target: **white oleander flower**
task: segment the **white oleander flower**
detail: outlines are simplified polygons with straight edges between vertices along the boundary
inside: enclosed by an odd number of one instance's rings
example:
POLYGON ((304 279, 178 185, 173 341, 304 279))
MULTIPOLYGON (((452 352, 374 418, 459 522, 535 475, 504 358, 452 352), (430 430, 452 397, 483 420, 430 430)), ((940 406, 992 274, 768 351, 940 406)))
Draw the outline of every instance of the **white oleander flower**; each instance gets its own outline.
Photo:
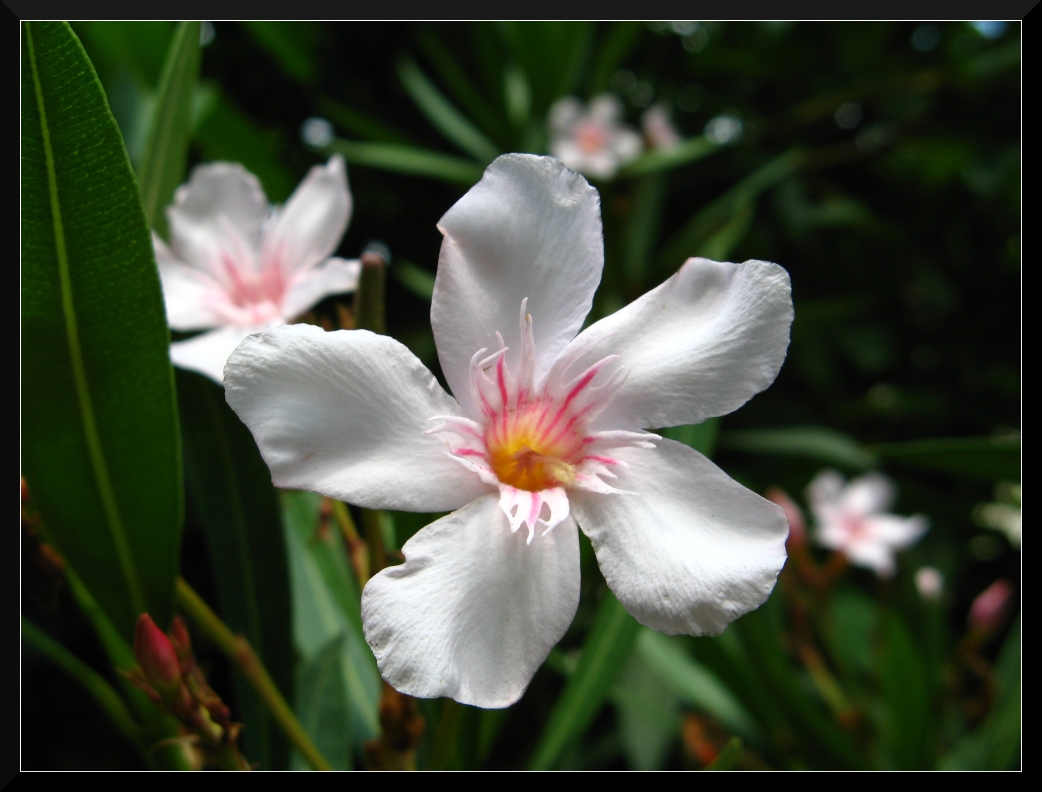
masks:
POLYGON ((617 95, 606 93, 594 97, 587 108, 575 97, 565 97, 556 101, 550 110, 548 121, 551 133, 550 152, 572 170, 600 179, 612 179, 620 167, 637 158, 641 153, 643 145, 640 134, 621 123, 623 106, 617 95))
POLYGON ((843 552, 853 564, 869 568, 881 577, 891 577, 895 570, 895 552, 909 546, 919 539, 928 529, 928 519, 922 515, 906 517, 885 513, 895 502, 896 494, 892 481, 881 474, 869 473, 846 484, 842 475, 834 470, 826 470, 819 473, 808 487, 807 498, 817 526, 815 537, 820 545, 843 552))
POLYGON ((385 679, 401 692, 420 697, 446 696, 480 707, 503 707, 515 702, 572 620, 579 600, 579 526, 590 537, 606 583, 639 622, 667 633, 714 634, 767 599, 785 559, 786 519, 782 509, 743 487, 693 449, 642 430, 691 423, 731 412, 772 383, 785 357, 793 313, 787 272, 775 264, 753 260, 739 265, 690 258, 670 280, 579 334, 601 277, 604 250, 598 193, 554 158, 513 154, 496 159, 482 178, 440 221, 443 241, 430 312, 439 358, 454 399, 402 343, 365 331, 326 332, 307 325, 282 326, 250 337, 234 352, 225 370, 226 399, 252 431, 277 486, 314 491, 367 508, 433 512, 456 510, 419 531, 402 548, 406 563, 383 570, 367 583, 362 598, 363 629, 385 679))
POLYGON ((347 226, 352 206, 343 158, 336 154, 324 166, 314 166, 284 206, 271 208, 257 178, 239 164, 218 162, 194 168, 190 180, 176 191, 174 204, 167 208, 171 245, 167 246, 156 234, 152 234, 169 324, 173 330, 207 330, 198 336, 170 344, 173 364, 202 373, 221 383, 225 362, 242 339, 266 327, 290 322, 330 294, 353 291, 357 286, 360 262, 331 257, 347 226))

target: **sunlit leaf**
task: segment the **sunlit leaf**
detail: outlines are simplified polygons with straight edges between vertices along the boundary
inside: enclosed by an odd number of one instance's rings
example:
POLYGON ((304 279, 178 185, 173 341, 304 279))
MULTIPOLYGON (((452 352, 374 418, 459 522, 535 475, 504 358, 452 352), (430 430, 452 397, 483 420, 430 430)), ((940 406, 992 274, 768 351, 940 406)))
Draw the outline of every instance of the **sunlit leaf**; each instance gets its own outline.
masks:
MULTIPOLYGON (((351 732, 351 715, 347 705, 349 699, 344 687, 342 664, 345 636, 338 633, 301 665, 297 680, 296 713, 304 729, 312 738, 316 746, 328 760, 334 770, 350 770, 353 763, 351 732)), ((293 752, 291 769, 303 770, 311 768, 298 753, 293 752)))
POLYGON ((660 768, 667 754, 677 737, 680 726, 679 698, 661 679, 643 658, 639 650, 633 652, 621 672, 611 693, 611 699, 616 709, 623 749, 632 768, 638 770, 652 770, 660 768))
POLYGON ((71 28, 65 23, 24 23, 22 30, 22 468, 43 517, 60 548, 127 641, 133 636, 137 615, 148 610, 160 625, 169 623, 179 559, 183 498, 179 434, 162 294, 140 196, 119 132, 93 69, 71 28))

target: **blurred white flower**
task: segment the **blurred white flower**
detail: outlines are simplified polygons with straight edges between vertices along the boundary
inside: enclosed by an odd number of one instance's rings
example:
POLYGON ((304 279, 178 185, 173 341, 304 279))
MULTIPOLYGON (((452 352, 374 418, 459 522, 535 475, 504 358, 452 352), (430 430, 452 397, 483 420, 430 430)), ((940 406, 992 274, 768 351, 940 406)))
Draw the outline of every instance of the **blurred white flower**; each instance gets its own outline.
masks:
POLYGON ((333 125, 326 119, 319 117, 309 117, 302 125, 300 130, 302 139, 305 144, 319 148, 323 148, 329 145, 333 140, 335 136, 333 125))
POLYGON ((720 115, 709 120, 704 129, 704 135, 710 142, 720 145, 725 145, 735 141, 739 138, 743 130, 743 124, 739 118, 728 115, 720 115))
POLYGON ((645 138, 653 149, 669 149, 679 144, 682 139, 676 128, 673 124, 666 108, 663 104, 657 103, 646 110, 642 117, 642 125, 645 138))
POLYGON ((792 312, 789 276, 780 266, 759 260, 730 265, 693 257, 659 287, 580 332, 601 278, 604 260, 600 197, 587 181, 551 158, 509 153, 493 161, 480 181, 441 218, 442 246, 430 313, 439 360, 454 399, 407 348, 391 338, 360 330, 327 333, 309 324, 274 328, 245 340, 227 364, 226 399, 253 433, 277 486, 310 490, 368 508, 451 513, 420 530, 402 548, 406 563, 385 569, 368 581, 362 596, 362 623, 384 678, 401 692, 420 697, 446 696, 480 707, 503 707, 515 702, 573 620, 580 596, 579 528, 588 535, 607 584, 633 617, 666 633, 714 634, 767 599, 785 559, 786 520, 782 509, 740 485, 694 449, 643 430, 692 423, 733 411, 773 381, 786 355, 792 312))
POLYGON ((1022 505, 1020 485, 1003 482, 996 486, 994 492, 997 502, 983 503, 977 505, 973 512, 973 517, 979 525, 997 530, 1005 534, 1011 545, 1020 550, 1022 537, 1022 505))
POLYGON ((888 478, 878 473, 870 473, 846 484, 841 474, 833 470, 825 470, 818 474, 808 487, 807 498, 817 526, 814 536, 820 545, 843 552, 852 563, 872 569, 881 577, 891 577, 895 570, 894 551, 910 546, 929 528, 926 516, 903 517, 886 513, 895 500, 895 487, 888 478))
POLYGON ((940 599, 943 589, 943 577, 939 570, 934 567, 929 566, 925 566, 920 568, 916 571, 914 579, 916 587, 921 598, 925 601, 934 602, 940 599))
POLYGON ((250 334, 295 319, 329 294, 352 291, 357 287, 360 263, 331 257, 347 226, 352 206, 343 158, 336 154, 324 166, 314 166, 284 206, 271 208, 256 177, 238 164, 220 162, 195 167, 189 182, 177 189, 174 204, 167 208, 171 242, 169 248, 156 234, 152 234, 170 328, 181 331, 208 330, 198 336, 171 344, 171 359, 178 367, 195 370, 221 383, 226 360, 242 339, 250 334))
POLYGON ((612 179, 620 167, 637 158, 643 149, 641 135, 621 123, 623 108, 621 100, 613 94, 605 93, 592 98, 587 109, 576 97, 559 98, 550 109, 548 121, 551 134, 550 152, 571 169, 592 177, 602 179, 612 179))

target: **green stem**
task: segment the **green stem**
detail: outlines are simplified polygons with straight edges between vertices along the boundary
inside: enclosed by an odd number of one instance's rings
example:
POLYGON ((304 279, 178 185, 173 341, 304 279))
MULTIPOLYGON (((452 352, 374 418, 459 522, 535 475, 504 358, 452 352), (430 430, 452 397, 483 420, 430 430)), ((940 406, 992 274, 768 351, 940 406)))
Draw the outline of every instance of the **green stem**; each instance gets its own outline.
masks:
POLYGON ((378 334, 386 333, 385 316, 385 284, 386 262, 380 253, 370 251, 363 254, 361 258, 361 271, 356 300, 356 316, 357 328, 368 330, 378 334))
POLYGON ((244 636, 234 634, 192 588, 182 578, 177 577, 175 593, 177 604, 216 646, 234 663, 253 686, 290 742, 315 770, 331 770, 331 766, 312 741, 299 722, 261 662, 244 636))
POLYGON ((144 739, 144 733, 127 708, 123 700, 109 682, 78 658, 32 623, 23 617, 21 621, 22 639, 31 647, 63 669, 81 685, 94 699, 128 740, 140 749, 144 739))

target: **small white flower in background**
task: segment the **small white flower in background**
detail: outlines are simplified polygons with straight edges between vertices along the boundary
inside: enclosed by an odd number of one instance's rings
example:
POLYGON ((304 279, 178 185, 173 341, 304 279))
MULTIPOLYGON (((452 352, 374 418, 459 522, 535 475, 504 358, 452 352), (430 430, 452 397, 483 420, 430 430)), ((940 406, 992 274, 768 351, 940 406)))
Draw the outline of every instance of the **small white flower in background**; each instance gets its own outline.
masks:
POLYGON ((709 141, 718 145, 724 145, 734 142, 742 135, 743 125, 740 119, 729 115, 720 115, 709 120, 704 128, 704 135, 709 141))
POLYGON ((607 584, 629 612, 644 624, 667 633, 714 634, 767 599, 785 559, 786 520, 783 510, 740 485, 692 448, 642 430, 697 422, 735 410, 774 380, 786 354, 793 312, 788 274, 778 265, 760 261, 732 264, 690 258, 670 280, 579 334, 602 275, 603 245, 599 193, 554 158, 512 154, 500 157, 438 223, 444 236, 430 314, 440 362, 454 399, 407 348, 391 338, 360 330, 327 333, 308 324, 275 328, 246 339, 227 364, 226 399, 251 430, 278 486, 310 490, 368 508, 452 513, 422 529, 402 547, 406 563, 383 570, 369 581, 362 595, 363 629, 385 679, 401 692, 420 697, 446 696, 480 707, 503 707, 515 702, 573 619, 579 599, 579 526, 589 536, 607 584))
POLYGON ((929 566, 919 567, 915 574, 914 579, 917 590, 920 596, 924 601, 935 602, 939 600, 943 592, 943 577, 940 571, 934 567, 929 566))
POLYGON ((1021 546, 1022 536, 1022 512, 1021 485, 1001 481, 995 488, 994 493, 997 502, 983 503, 977 505, 973 512, 974 520, 981 526, 997 530, 1005 534, 1011 546, 1019 550, 1021 546))
POLYGON ((332 124, 326 119, 319 117, 310 117, 303 122, 300 130, 302 141, 307 145, 319 148, 323 148, 329 145, 333 140, 335 136, 335 132, 332 124))
POLYGON ((226 360, 243 338, 264 328, 289 322, 330 294, 353 291, 357 286, 360 262, 331 257, 347 226, 352 206, 343 158, 336 154, 324 166, 314 166, 284 206, 271 208, 257 178, 239 164, 218 162, 194 168, 190 180, 176 191, 174 204, 167 208, 171 242, 169 248, 156 234, 152 234, 170 328, 181 331, 207 330, 198 336, 171 344, 171 360, 179 367, 198 371, 221 383, 226 360))
POLYGON ((567 97, 557 100, 551 108, 548 121, 551 133, 550 152, 572 170, 600 179, 611 179, 622 166, 637 158, 641 153, 643 146, 640 134, 621 123, 623 108, 621 100, 613 94, 605 93, 594 97, 586 108, 577 98, 567 97))
POLYGON ((843 552, 853 564, 870 568, 881 577, 891 577, 895 570, 895 551, 914 544, 929 527, 925 516, 903 517, 885 512, 893 505, 896 495, 893 483, 882 474, 870 473, 846 484, 841 474, 833 470, 825 470, 818 474, 807 488, 808 501, 816 522, 815 540, 823 546, 843 552))
POLYGON ((666 149, 673 148, 681 142, 682 138, 673 124, 665 106, 659 103, 652 106, 646 110, 642 117, 642 126, 645 138, 652 149, 666 149))

